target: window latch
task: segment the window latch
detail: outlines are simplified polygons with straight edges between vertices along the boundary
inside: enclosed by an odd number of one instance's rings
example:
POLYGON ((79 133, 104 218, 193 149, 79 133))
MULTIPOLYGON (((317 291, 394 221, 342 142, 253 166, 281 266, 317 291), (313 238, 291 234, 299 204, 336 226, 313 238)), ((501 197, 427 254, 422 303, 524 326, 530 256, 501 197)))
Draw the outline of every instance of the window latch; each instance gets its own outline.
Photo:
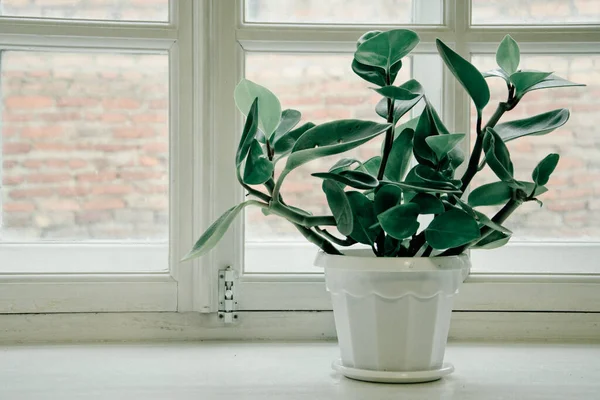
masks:
POLYGON ((225 324, 231 324, 239 317, 235 311, 237 307, 237 299, 235 295, 235 277, 234 272, 230 266, 225 269, 219 270, 219 309, 218 314, 219 318, 223 320, 225 324))

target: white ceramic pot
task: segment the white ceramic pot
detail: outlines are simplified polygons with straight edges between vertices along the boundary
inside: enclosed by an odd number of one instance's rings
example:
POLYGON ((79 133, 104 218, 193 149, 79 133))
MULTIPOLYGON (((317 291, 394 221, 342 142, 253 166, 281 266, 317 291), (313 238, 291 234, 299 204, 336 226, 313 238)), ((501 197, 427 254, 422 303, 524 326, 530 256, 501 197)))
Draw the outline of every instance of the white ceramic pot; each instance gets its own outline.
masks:
POLYGON ((337 333, 341 354, 341 366, 349 370, 401 372, 420 371, 434 371, 442 369, 453 304, 453 298, 470 269, 470 259, 465 255, 448 257, 418 258, 376 258, 370 249, 366 250, 346 250, 344 256, 329 255, 319 251, 314 265, 324 268, 327 288, 331 294, 337 333))

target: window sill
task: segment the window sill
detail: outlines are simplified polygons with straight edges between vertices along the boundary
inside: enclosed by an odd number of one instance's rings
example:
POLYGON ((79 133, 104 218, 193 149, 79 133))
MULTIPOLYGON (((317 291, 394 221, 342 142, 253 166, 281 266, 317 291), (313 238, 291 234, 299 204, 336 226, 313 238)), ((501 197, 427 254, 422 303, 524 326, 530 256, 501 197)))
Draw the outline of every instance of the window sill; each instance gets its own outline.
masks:
POLYGON ((445 359, 454 364, 457 371, 440 381, 426 384, 404 385, 371 384, 353 381, 336 374, 330 368, 331 361, 338 356, 337 344, 330 342, 310 343, 197 342, 191 343, 47 345, 37 346, 0 346, 0 398, 13 399, 43 398, 78 399, 82 398, 209 399, 236 397, 247 399, 363 399, 368 398, 391 399, 403 394, 412 399, 469 398, 481 400, 507 398, 532 399, 593 399, 600 391, 597 373, 600 368, 600 344, 526 344, 450 343, 445 359))

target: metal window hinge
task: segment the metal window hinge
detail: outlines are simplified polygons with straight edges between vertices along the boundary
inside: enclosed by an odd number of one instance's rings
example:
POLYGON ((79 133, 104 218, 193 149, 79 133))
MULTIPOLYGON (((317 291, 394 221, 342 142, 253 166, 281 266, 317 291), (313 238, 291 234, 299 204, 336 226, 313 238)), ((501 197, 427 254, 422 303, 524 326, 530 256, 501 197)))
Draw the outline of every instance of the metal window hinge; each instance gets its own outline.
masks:
POLYGON ((235 295, 235 278, 234 271, 229 267, 219 271, 219 307, 218 316, 227 324, 232 323, 239 317, 235 311, 237 308, 237 299, 235 295))

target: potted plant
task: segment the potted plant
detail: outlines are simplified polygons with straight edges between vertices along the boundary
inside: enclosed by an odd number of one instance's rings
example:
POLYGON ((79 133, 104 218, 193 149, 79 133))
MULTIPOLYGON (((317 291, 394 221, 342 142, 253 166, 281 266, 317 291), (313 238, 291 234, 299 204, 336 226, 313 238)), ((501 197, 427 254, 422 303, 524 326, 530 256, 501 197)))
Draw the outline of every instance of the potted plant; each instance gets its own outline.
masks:
POLYGON ((247 206, 260 207, 264 213, 284 217, 309 241, 319 247, 315 265, 324 267, 327 287, 331 293, 342 360, 333 365, 346 376, 369 381, 425 381, 438 379, 454 369, 443 361, 452 308, 452 299, 469 271, 468 249, 492 249, 506 244, 513 233, 502 224, 522 203, 538 200, 559 160, 558 154, 549 154, 532 170, 531 181, 517 181, 506 142, 528 135, 544 135, 565 124, 569 117, 569 110, 559 109, 520 120, 499 123, 502 116, 517 106, 521 99, 533 90, 576 85, 549 72, 518 69, 520 59, 519 46, 507 35, 498 47, 496 58, 499 68, 484 74, 438 39, 436 48, 446 65, 470 96, 477 112, 476 139, 468 161, 460 149, 465 133, 450 133, 425 95, 422 86, 413 79, 399 85, 393 85, 403 60, 419 42, 418 35, 408 29, 366 32, 358 41, 351 67, 355 73, 375 86, 374 90, 382 96, 375 112, 386 121, 339 120, 316 125, 309 122, 299 127, 300 113, 294 110, 282 110, 279 100, 266 88, 244 79, 236 87, 234 95, 238 108, 247 117, 235 159, 238 180, 251 198, 225 211, 198 240, 186 259, 203 255, 216 245, 238 214, 247 206), (320 179, 332 215, 314 215, 286 202, 281 187, 287 175, 298 167, 318 158, 339 154, 357 147, 383 135, 381 155, 364 161, 351 158, 340 158, 329 170, 313 173, 314 179, 320 179), (482 113, 490 99, 487 77, 504 79, 507 89, 506 101, 499 103, 490 120, 484 123, 482 113), (475 174, 484 168, 490 168, 499 180, 467 191, 475 174), (419 103, 424 107, 420 115, 402 124, 397 121, 419 103), (488 216, 477 209, 481 206, 502 206, 495 214, 488 216), (285 164, 280 174, 273 173, 277 162, 285 164), (466 167, 461 175, 456 172, 465 161, 466 167))

